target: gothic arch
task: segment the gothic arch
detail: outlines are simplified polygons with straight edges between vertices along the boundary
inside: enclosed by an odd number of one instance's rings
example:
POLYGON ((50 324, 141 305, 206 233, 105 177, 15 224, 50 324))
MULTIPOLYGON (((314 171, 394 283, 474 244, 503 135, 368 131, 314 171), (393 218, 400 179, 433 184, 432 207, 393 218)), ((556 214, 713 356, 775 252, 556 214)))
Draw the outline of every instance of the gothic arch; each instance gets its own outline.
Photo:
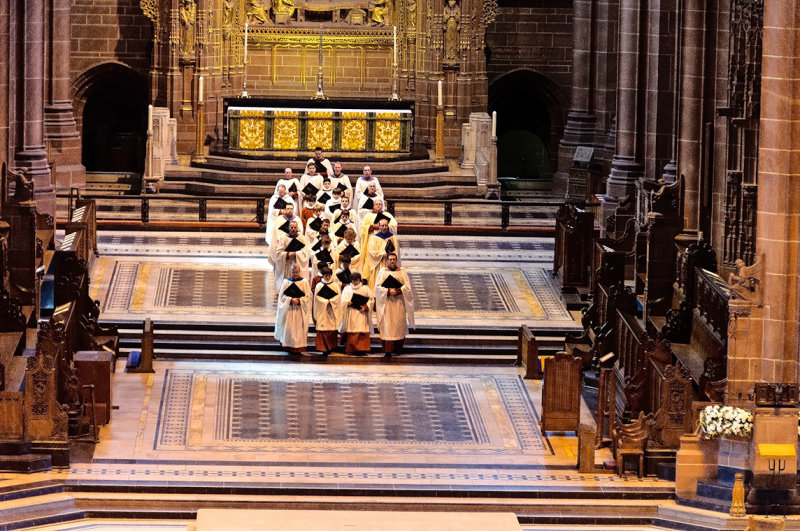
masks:
POLYGON ((75 113, 82 140, 82 162, 88 171, 120 171, 141 173, 143 169, 146 143, 146 129, 148 93, 147 80, 124 63, 108 62, 91 68, 78 76, 73 84, 75 113))
POLYGON ((507 73, 495 80, 489 87, 488 107, 490 113, 496 110, 498 114, 498 175, 543 178, 550 178, 557 168, 559 143, 565 125, 568 100, 563 88, 543 74, 527 69, 519 69, 507 73))

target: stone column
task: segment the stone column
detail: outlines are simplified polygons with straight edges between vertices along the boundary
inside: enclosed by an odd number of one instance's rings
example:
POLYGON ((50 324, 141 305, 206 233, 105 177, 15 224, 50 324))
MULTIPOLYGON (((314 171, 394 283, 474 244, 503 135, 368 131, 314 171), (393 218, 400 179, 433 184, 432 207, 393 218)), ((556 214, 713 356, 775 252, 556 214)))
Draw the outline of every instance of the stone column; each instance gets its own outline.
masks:
POLYGON ((703 0, 681 0, 680 43, 681 41, 679 73, 680 83, 679 99, 678 150, 677 172, 684 175, 684 231, 699 230, 698 208, 699 202, 699 180, 701 168, 701 146, 703 122, 702 118, 703 98, 703 79, 705 8, 703 0))
POLYGON ((621 0, 620 5, 619 32, 619 65, 618 78, 616 148, 606 189, 610 199, 621 199, 630 194, 635 193, 637 181, 644 175, 644 168, 639 160, 638 109, 639 98, 645 97, 639 92, 638 80, 641 60, 639 46, 641 37, 640 8, 638 0, 621 0))
POLYGON ((47 155, 44 143, 43 124, 44 98, 44 29, 45 13, 43 0, 29 0, 24 3, 24 29, 21 33, 24 37, 24 64, 22 68, 22 82, 23 92, 17 96, 23 101, 23 120, 22 144, 18 149, 15 159, 17 167, 26 169, 35 186, 35 197, 39 212, 55 215, 55 195, 47 159, 47 155))
POLYGON ((48 102, 44 109, 45 136, 51 143, 51 156, 55 162, 55 182, 57 188, 64 189, 74 186, 85 187, 86 171, 81 162, 81 140, 76 125, 70 92, 69 58, 71 53, 70 28, 70 20, 71 4, 70 0, 52 0, 52 31, 49 57, 51 73, 48 102))
POLYGON ((800 99, 791 96, 800 93, 800 78, 796 75, 800 67, 800 4, 793 2, 765 2, 762 59, 761 117, 760 122, 758 175, 757 253, 764 257, 764 312, 762 352, 762 379, 767 382, 797 382, 798 348, 798 254, 800 247, 798 228, 800 213, 800 137, 800 99))
POLYGON ((596 127, 596 116, 591 112, 592 72, 592 0, 573 0, 573 65, 571 103, 563 136, 560 142, 559 151, 559 172, 564 174, 568 173, 575 150, 578 145, 592 145, 596 127))

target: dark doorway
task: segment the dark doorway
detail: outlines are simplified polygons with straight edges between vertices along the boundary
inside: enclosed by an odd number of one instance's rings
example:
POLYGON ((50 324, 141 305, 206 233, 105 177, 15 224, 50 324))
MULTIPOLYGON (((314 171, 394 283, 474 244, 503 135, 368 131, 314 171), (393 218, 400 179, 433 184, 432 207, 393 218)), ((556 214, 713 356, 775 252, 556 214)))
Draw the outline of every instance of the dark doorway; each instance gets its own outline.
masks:
POLYGON ((147 99, 143 90, 128 77, 112 71, 98 77, 86 92, 82 124, 83 163, 88 172, 143 172, 146 144, 147 99))
POLYGON ((489 112, 498 111, 497 134, 498 160, 498 177, 508 177, 522 179, 551 179, 557 160, 557 146, 563 124, 561 116, 562 106, 554 93, 556 89, 550 80, 532 71, 523 70, 510 73, 495 81, 490 88, 489 105, 489 112))

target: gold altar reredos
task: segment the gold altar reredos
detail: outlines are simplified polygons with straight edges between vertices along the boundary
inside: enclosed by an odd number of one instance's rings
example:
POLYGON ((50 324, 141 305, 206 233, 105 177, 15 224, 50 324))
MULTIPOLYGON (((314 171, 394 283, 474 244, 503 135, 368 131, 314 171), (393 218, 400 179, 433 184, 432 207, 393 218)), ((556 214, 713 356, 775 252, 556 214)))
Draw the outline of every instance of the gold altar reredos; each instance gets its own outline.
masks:
POLYGON ((395 92, 399 99, 414 102, 414 144, 430 146, 434 141, 438 80, 443 81, 443 109, 445 117, 445 154, 456 157, 460 152, 461 124, 468 120, 469 112, 486 112, 487 98, 484 45, 486 25, 493 20, 497 7, 497 0, 140 0, 141 8, 154 24, 153 67, 151 74, 151 98, 153 105, 168 107, 178 122, 178 152, 185 156, 194 150, 199 75, 204 77, 204 103, 206 144, 221 145, 223 128, 222 99, 240 97, 245 89, 250 97, 313 99, 317 93, 320 68, 324 94, 330 99, 389 100, 395 92))

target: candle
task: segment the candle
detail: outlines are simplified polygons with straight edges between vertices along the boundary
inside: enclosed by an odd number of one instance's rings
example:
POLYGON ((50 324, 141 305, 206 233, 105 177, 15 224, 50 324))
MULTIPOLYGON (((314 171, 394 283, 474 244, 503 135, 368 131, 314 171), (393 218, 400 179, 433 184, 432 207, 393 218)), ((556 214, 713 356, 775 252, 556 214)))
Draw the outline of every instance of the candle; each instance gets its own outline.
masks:
POLYGON ((396 26, 393 26, 393 65, 397 65, 397 37, 396 26))
POLYGON ((442 106, 443 104, 443 97, 442 80, 438 80, 438 106, 442 106))
POLYGON ((198 102, 202 103, 204 99, 204 80, 203 75, 199 76, 198 89, 198 102))
POLYGON ((248 46, 248 33, 249 25, 246 21, 245 25, 244 40, 244 64, 248 63, 247 62, 248 46))
POLYGON ((152 133, 153 123, 153 107, 151 103, 149 106, 148 104, 148 114, 147 129, 148 133, 152 133))
POLYGON ((497 112, 493 110, 492 117, 492 122, 491 135, 492 137, 496 137, 497 116, 497 112))

